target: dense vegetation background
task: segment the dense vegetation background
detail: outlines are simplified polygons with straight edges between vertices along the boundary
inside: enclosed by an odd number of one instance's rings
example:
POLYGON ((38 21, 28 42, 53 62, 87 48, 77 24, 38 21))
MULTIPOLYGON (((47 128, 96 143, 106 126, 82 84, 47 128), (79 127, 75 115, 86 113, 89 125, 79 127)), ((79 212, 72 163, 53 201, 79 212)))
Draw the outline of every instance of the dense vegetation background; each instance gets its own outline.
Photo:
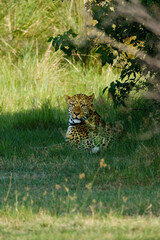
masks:
MULTIPOLYGON (((0 4, 0 127, 0 235, 1 239, 52 239, 54 235, 58 239, 96 239, 157 239, 160 235, 159 225, 160 193, 159 189, 160 177, 160 149, 159 122, 160 118, 159 105, 159 66, 152 63, 159 63, 159 33, 153 28, 148 28, 144 21, 145 32, 142 36, 141 42, 136 42, 135 33, 121 39, 120 35, 127 32, 122 28, 117 36, 114 31, 109 34, 111 43, 105 42, 108 35, 101 37, 97 34, 107 34, 108 25, 101 25, 101 20, 108 19, 109 15, 103 15, 104 6, 113 11, 114 6, 98 5, 105 1, 93 1, 89 4, 81 0, 62 1, 58 0, 34 1, 29 0, 13 1, 2 0, 0 4), (67 108, 63 95, 72 95, 78 93, 96 94, 95 107, 105 121, 114 124, 119 121, 125 127, 121 139, 116 139, 109 149, 96 155, 70 148, 64 141, 64 136, 67 126, 67 108), (152 64, 129 50, 124 49, 124 38, 127 42, 125 46, 133 46, 147 55, 152 64), (66 49, 71 49, 70 53, 60 48, 67 39, 66 49), (62 40, 55 50, 54 40, 59 41, 62 40), (119 42, 123 45, 113 45, 113 40, 119 42), (149 51, 151 46, 156 48, 155 52, 149 51)), ((141 1, 150 10, 145 10, 157 24, 159 13, 158 7, 151 6, 154 1, 141 1)), ((112 21, 123 21, 116 19, 124 17, 122 27, 133 23, 133 19, 126 23, 122 8, 117 15, 112 17, 112 21)), ((139 27, 140 21, 136 20, 136 32, 139 27)), ((116 2, 106 1, 106 4, 116 4, 116 2)), ((120 26, 111 22, 114 28, 120 26)))

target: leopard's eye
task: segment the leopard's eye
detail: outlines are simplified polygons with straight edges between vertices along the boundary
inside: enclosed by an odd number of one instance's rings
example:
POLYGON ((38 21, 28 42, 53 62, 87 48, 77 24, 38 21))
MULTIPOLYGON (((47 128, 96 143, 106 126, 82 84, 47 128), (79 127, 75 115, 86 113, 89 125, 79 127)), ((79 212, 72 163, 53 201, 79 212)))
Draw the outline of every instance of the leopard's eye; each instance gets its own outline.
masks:
POLYGON ((70 106, 74 106, 74 102, 70 102, 70 106))
POLYGON ((82 104, 81 106, 82 108, 86 107, 86 104, 82 104))

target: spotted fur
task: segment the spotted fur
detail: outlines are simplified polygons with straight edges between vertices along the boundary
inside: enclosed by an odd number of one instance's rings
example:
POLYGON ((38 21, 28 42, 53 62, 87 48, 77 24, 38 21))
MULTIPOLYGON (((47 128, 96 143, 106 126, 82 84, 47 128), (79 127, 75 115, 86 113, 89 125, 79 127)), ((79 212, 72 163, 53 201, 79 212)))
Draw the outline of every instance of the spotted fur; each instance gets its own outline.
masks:
POLYGON ((94 94, 88 96, 84 94, 77 94, 72 97, 70 97, 66 95, 64 96, 68 105, 69 116, 69 125, 66 134, 66 141, 70 142, 73 145, 75 145, 80 148, 81 147, 88 149, 92 152, 97 152, 100 148, 104 148, 108 146, 110 142, 112 137, 112 133, 111 129, 109 125, 107 126, 98 113, 94 110, 93 105, 94 94))

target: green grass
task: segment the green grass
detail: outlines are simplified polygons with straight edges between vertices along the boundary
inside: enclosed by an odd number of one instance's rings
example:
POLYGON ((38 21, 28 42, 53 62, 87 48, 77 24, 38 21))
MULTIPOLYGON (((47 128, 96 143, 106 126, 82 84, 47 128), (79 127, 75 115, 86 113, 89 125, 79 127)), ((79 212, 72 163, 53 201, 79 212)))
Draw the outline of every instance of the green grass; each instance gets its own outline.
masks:
POLYGON ((83 32, 84 19, 83 14, 83 1, 73 1, 72 9, 70 1, 41 1, 36 2, 23 0, 19 1, 0 2, 0 21, 1 25, 0 32, 0 117, 0 239, 53 239, 53 234, 58 239, 160 239, 159 227, 160 201, 159 179, 160 167, 159 163, 160 157, 160 135, 155 130, 159 125, 159 110, 156 106, 150 107, 151 102, 145 99, 139 94, 135 94, 128 100, 126 109, 122 106, 114 110, 111 99, 107 99, 107 92, 102 96, 102 89, 112 81, 118 79, 119 74, 117 70, 107 66, 102 68, 97 57, 91 55, 85 67, 74 59, 68 59, 60 52, 55 52, 51 45, 47 41, 49 37, 66 31, 71 27, 78 32, 83 32), (71 148, 65 143, 64 138, 68 120, 67 107, 63 95, 72 95, 78 93, 91 94, 95 92, 95 107, 106 122, 123 121, 124 131, 120 139, 116 139, 108 150, 94 155, 71 148), (107 166, 100 168, 100 159, 104 159, 107 166), (79 178, 83 172, 84 178, 79 178))

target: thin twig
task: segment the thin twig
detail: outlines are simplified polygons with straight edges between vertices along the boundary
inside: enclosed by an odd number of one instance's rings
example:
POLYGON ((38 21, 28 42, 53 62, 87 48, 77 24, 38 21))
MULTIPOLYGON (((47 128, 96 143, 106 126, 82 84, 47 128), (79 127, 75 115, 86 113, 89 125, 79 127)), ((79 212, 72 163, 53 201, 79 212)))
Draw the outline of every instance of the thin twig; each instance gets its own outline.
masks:
POLYGON ((71 61, 66 58, 63 57, 64 61, 65 60, 74 67, 77 72, 80 72, 76 66, 75 68, 75 66, 71 61))
POLYGON ((5 201, 6 203, 9 196, 10 191, 12 184, 12 173, 11 173, 9 186, 8 189, 6 196, 4 199, 4 203, 5 201))
POLYGON ((69 19, 71 22, 71 16, 73 4, 73 0, 71 0, 70 4, 69 15, 69 19))

